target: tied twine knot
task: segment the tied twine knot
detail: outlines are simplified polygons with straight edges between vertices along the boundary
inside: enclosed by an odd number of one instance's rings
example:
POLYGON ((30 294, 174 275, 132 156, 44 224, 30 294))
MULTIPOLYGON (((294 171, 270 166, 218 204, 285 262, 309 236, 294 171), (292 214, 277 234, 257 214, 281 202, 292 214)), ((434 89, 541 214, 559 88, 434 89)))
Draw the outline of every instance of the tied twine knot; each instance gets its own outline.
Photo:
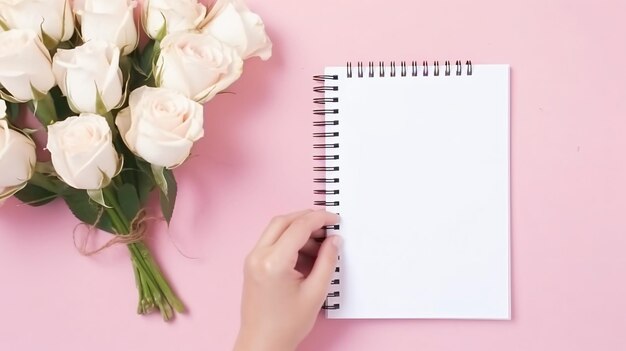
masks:
POLYGON ((76 226, 73 232, 74 245, 81 254, 85 256, 92 256, 106 249, 119 244, 130 245, 141 241, 146 237, 148 227, 147 223, 158 218, 148 217, 145 209, 141 209, 132 221, 130 225, 130 234, 115 234, 114 237, 101 246, 93 250, 87 249, 90 236, 96 232, 97 230, 96 224, 99 223, 105 210, 101 209, 99 212, 94 224, 81 223, 76 226), (82 240, 77 240, 77 230, 85 225, 88 229, 82 240))

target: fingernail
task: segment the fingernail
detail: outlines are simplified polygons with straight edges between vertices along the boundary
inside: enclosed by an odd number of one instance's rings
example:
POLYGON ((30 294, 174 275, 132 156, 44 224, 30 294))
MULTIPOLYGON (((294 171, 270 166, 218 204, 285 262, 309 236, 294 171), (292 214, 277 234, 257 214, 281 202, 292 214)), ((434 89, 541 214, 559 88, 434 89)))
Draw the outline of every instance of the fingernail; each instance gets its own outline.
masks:
POLYGON ((330 239, 332 240, 331 243, 333 245, 337 248, 340 248, 342 244, 343 241, 341 237, 339 236, 334 236, 330 239))

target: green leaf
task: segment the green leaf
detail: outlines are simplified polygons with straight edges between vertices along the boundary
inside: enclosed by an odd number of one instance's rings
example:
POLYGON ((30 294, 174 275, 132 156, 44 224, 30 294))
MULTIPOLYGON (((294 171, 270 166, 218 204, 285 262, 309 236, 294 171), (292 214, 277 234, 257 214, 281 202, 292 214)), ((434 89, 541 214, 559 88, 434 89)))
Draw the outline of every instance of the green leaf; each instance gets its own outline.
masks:
POLYGON ((163 173, 165 179, 166 179, 168 191, 167 195, 160 193, 160 200, 162 212, 169 226, 172 217, 176 201, 177 193, 177 184, 172 170, 165 169, 163 173))
POLYGON ((152 57, 152 64, 151 69, 152 77, 154 82, 154 86, 160 86, 161 84, 161 80, 163 67, 162 66, 160 70, 157 70, 156 66, 160 56, 161 51, 160 46, 160 42, 156 42, 154 51, 152 57))
POLYGON ((10 29, 8 25, 6 24, 2 18, 0 18, 0 30, 3 31, 9 31, 10 29))
POLYGON ((103 116, 107 115, 109 111, 108 110, 104 102, 101 94, 99 91, 97 85, 95 90, 96 94, 96 98, 95 96, 96 106, 96 113, 102 116, 103 116))
POLYGON ((123 169, 119 176, 121 179, 122 183, 129 183, 134 186, 139 197, 140 207, 144 207, 148 201, 149 195, 155 186, 154 178, 150 164, 140 159, 132 153, 124 143, 118 138, 115 142, 116 148, 124 158, 125 161, 123 169))
POLYGON ((152 43, 148 42, 147 46, 142 50, 144 51, 137 50, 133 51, 132 56, 132 60, 130 60, 131 66, 133 69, 145 78, 148 77, 148 72, 145 71, 142 65, 142 59, 144 59, 144 54, 148 48, 148 46, 152 43))
POLYGON ((166 171, 165 167, 151 165, 152 173, 154 177, 155 182, 161 191, 163 195, 168 196, 168 183, 166 178, 165 177, 165 171, 166 171))
POLYGON ((135 68, 137 72, 144 77, 144 82, 140 85, 145 85, 153 87, 155 86, 155 72, 154 68, 160 54, 160 42, 153 40, 149 40, 143 51, 134 64, 135 68))
POLYGON ((96 190, 87 190, 87 194, 91 200, 104 207, 109 208, 113 208, 105 202, 104 197, 102 190, 103 189, 98 189, 96 190))
MULTIPOLYGON (((46 48, 50 51, 56 52, 56 48, 58 44, 57 40, 51 37, 44 31, 43 24, 44 21, 42 20, 40 27, 41 38, 43 43, 46 48)), ((64 26, 65 23, 64 18, 62 21, 64 26)), ((64 11, 65 13, 65 9, 64 7, 64 11)))
MULTIPOLYGON (((131 67, 127 91, 127 95, 131 92, 138 88, 147 84, 150 79, 150 72, 144 70, 142 66, 142 57, 144 57, 143 52, 145 52, 145 47, 144 50, 135 50, 132 55, 125 56, 131 58, 130 60, 131 67)), ((127 107, 127 102, 123 105, 127 107)))
POLYGON ((71 116, 77 115, 72 110, 69 105, 67 98, 63 96, 62 92, 58 86, 55 86, 49 93, 53 99, 58 119, 62 121, 71 116))
POLYGON ((161 42, 165 37, 167 34, 167 20, 164 14, 161 11, 161 16, 163 17, 164 23, 157 34, 156 38, 154 39, 158 42, 161 42))
POLYGON ((70 40, 64 42, 60 42, 57 47, 57 49, 61 49, 68 50, 73 49, 76 47, 72 41, 70 40))
MULTIPOLYGON (((132 72, 132 68, 129 72, 128 76, 125 78, 124 83, 123 97, 118 105, 113 108, 115 109, 119 109, 126 105, 127 103, 128 97, 130 93, 130 89, 129 88, 132 76, 130 73, 132 72)), ((112 129, 116 130, 118 129, 114 128, 112 129)))
POLYGON ((45 99, 47 96, 47 94, 40 91, 35 87, 34 87, 31 82, 30 86, 32 95, 35 101, 37 101, 45 99))
POLYGON ((63 192, 62 196, 68 206, 76 218, 89 225, 94 225, 98 228, 111 233, 116 234, 116 232, 113 228, 111 220, 107 213, 102 207, 91 201, 86 191, 69 188, 63 192), (96 223, 98 219, 100 220, 96 223))
POLYGON ((129 54, 128 56, 121 56, 120 59, 120 68, 122 72, 123 77, 123 81, 125 81, 129 79, 133 67, 133 63, 134 61, 129 54))
POLYGON ((35 115, 42 124, 47 127, 53 123, 58 120, 55 107, 55 102, 50 94, 45 94, 39 91, 31 84, 31 90, 34 97, 34 100, 29 103, 29 105, 35 115))
POLYGON ((53 165, 51 161, 47 161, 45 162, 41 161, 36 163, 36 167, 35 168, 36 174, 39 173, 43 175, 56 175, 56 173, 53 165))
POLYGON ((51 37, 41 28, 42 40, 43 43, 45 47, 49 50, 53 50, 57 47, 58 43, 58 41, 51 37))
POLYGON ((152 173, 154 177, 154 181, 161 191, 160 192, 160 201, 162 212, 168 224, 170 223, 173 213, 175 205, 177 192, 177 184, 172 171, 163 167, 151 165, 152 173))
POLYGON ((149 73, 145 72, 138 61, 134 60, 131 61, 132 65, 132 68, 142 76, 145 78, 147 78, 149 77, 149 73))
POLYGON ((137 190, 133 184, 127 183, 120 186, 117 190, 117 196, 118 202, 121 208, 120 209, 126 218, 131 222, 137 215, 141 207, 138 195, 137 190))
POLYGON ((17 120, 20 116, 20 105, 15 103, 8 102, 6 103, 7 107, 7 117, 10 123, 12 124, 16 124, 17 120))
POLYGON ((156 183, 152 174, 151 168, 149 163, 139 160, 133 157, 136 161, 137 167, 136 181, 139 198, 141 205, 144 207, 148 200, 150 192, 156 187, 156 183))
POLYGON ((24 203, 35 207, 44 205, 49 203, 57 198, 58 194, 52 192, 38 186, 28 183, 26 187, 21 190, 17 193, 15 195, 18 199, 24 203))
POLYGON ((146 77, 149 77, 152 73, 152 58, 154 53, 156 41, 151 39, 144 48, 139 61, 139 66, 146 77))
POLYGON ((136 178, 136 174, 139 170, 139 169, 136 163, 136 158, 134 154, 128 149, 123 141, 119 138, 114 141, 116 148, 125 161, 124 168, 120 174, 120 176, 122 183, 129 183, 136 184, 137 180, 136 178))
POLYGON ((74 16, 75 22, 74 20, 75 26, 75 28, 74 33, 72 37, 69 41, 72 43, 73 47, 77 47, 80 46, 85 43, 85 41, 81 34, 80 25, 76 19, 76 16, 74 16))
POLYGON ((115 125, 114 117, 112 113, 108 110, 96 85, 96 98, 95 96, 96 102, 96 114, 103 116, 106 120, 112 133, 114 138, 117 136, 118 129, 115 125))

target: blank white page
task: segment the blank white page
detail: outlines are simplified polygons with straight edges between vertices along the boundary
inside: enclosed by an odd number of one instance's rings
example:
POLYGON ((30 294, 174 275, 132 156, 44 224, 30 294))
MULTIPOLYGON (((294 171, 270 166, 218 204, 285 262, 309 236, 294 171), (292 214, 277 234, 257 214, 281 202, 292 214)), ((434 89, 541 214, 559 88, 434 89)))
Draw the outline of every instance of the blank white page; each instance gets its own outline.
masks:
POLYGON ((325 75, 338 75, 338 81, 327 81, 326 85, 337 85, 339 90, 326 92, 326 97, 338 97, 339 101, 331 105, 340 111, 325 118, 339 120, 337 141, 339 160, 327 163, 341 167, 331 175, 339 178, 339 195, 332 197, 341 204, 328 210, 340 212, 341 222, 339 233, 344 239, 340 264, 340 297, 332 301, 340 303, 340 309, 327 312, 328 318, 433 318, 456 319, 510 319, 509 160, 509 65, 474 65, 472 75, 449 75, 432 76, 434 67, 429 67, 430 76, 412 75, 389 77, 390 67, 385 67, 386 77, 379 77, 378 67, 370 78, 365 66, 365 77, 358 78, 355 66, 353 78, 346 77, 346 67, 326 68, 325 75))

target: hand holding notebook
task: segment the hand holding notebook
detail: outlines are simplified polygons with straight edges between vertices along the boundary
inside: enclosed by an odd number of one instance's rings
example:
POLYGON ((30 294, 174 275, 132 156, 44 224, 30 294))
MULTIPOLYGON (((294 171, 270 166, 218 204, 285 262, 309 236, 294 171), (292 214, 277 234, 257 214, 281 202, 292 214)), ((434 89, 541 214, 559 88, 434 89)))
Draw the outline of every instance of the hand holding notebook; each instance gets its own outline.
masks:
POLYGON ((340 241, 339 237, 323 238, 324 232, 320 230, 323 226, 336 224, 339 219, 335 214, 322 211, 307 210, 275 217, 268 225, 255 247, 246 259, 244 284, 242 300, 241 327, 235 347, 235 351, 254 350, 295 350, 298 344, 311 330, 326 296, 327 283, 335 269, 340 241))

